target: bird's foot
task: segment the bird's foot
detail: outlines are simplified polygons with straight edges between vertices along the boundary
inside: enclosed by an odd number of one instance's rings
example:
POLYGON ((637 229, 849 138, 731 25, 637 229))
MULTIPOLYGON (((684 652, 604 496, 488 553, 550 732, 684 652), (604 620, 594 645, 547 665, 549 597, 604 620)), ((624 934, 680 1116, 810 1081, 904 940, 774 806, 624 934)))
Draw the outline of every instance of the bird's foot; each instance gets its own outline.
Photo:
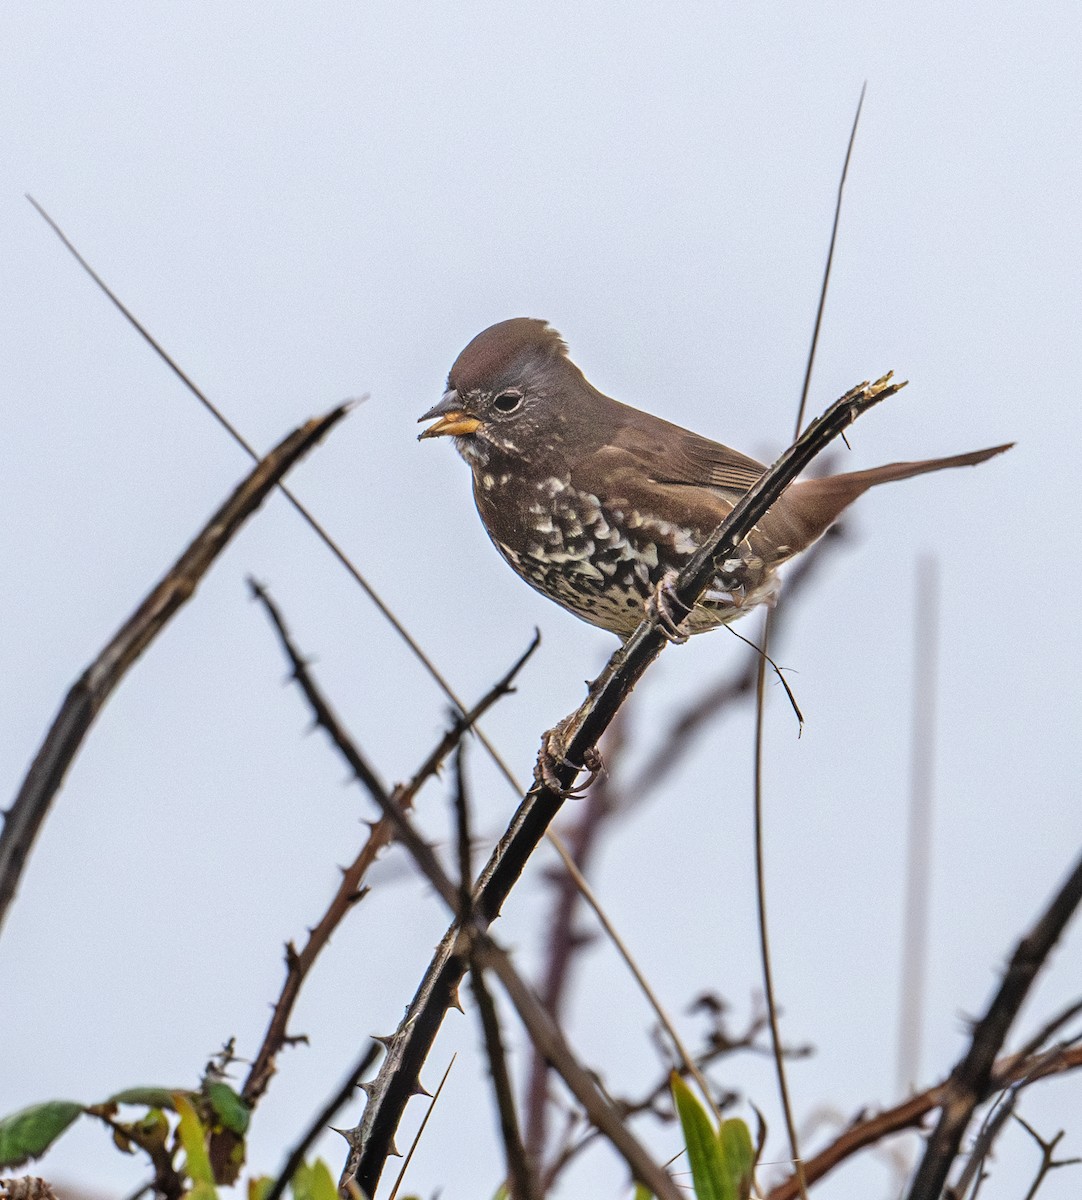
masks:
POLYGON ((564 799, 583 794, 604 771, 604 763, 600 752, 592 746, 584 752, 582 764, 576 763, 567 757, 563 723, 543 734, 541 746, 534 772, 535 781, 564 799), (585 770, 589 774, 583 783, 564 787, 557 773, 560 767, 569 768, 577 774, 585 770))
POLYGON ((690 614, 691 610, 676 595, 675 584, 678 574, 670 569, 664 574, 646 603, 646 614, 655 621, 657 630, 671 643, 682 644, 688 641, 690 635, 680 627, 690 614))

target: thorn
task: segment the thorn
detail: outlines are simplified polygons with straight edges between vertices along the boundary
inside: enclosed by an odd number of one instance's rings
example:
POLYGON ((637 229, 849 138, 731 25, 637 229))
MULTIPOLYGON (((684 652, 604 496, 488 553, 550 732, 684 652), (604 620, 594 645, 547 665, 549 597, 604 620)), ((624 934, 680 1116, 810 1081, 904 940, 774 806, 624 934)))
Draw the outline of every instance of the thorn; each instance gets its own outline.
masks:
POLYGON ((423 1096, 431 1099, 432 1095, 421 1083, 419 1078, 415 1083, 410 1096, 423 1096))
POLYGON ((389 1157, 401 1158, 402 1156, 395 1143, 392 1137, 389 1143, 389 1147, 387 1152, 389 1157))
POLYGON ((372 1040, 383 1046, 385 1050, 389 1050, 393 1045, 396 1034, 392 1033, 391 1035, 370 1035, 372 1040))
POLYGON ((459 1012, 464 1014, 464 1010, 460 998, 460 988, 458 984, 456 984, 453 990, 450 1002, 450 1005, 459 1011, 459 1012))
POLYGON ((360 1081, 357 1085, 358 1089, 362 1091, 368 1099, 371 1099, 372 1092, 374 1087, 374 1083, 370 1081, 360 1081))

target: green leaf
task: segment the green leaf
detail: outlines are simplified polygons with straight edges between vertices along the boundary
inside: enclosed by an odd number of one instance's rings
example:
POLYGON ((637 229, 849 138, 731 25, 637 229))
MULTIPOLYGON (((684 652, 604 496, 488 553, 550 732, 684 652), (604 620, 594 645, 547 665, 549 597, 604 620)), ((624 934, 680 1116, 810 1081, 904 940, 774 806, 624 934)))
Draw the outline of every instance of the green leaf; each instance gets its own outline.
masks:
POLYGON ((148 1086, 150 1087, 135 1087, 121 1091, 109 1097, 103 1104, 145 1106, 152 1109, 166 1109, 171 1110, 175 1109, 174 1096, 178 1094, 187 1095, 192 1094, 181 1089, 148 1086))
POLYGON ((193 1200, 206 1200, 215 1195, 213 1172, 205 1144, 205 1131, 196 1111, 188 1097, 178 1091, 173 1097, 173 1102, 179 1117, 178 1133, 186 1155, 186 1172, 196 1186, 191 1193, 193 1200), (210 1193, 206 1192, 206 1187, 210 1187, 210 1193), (203 1185, 202 1191, 198 1185, 203 1185))
POLYGON ((654 1200, 653 1193, 644 1185, 640 1183, 636 1183, 633 1196, 633 1200, 654 1200))
POLYGON ((310 1166, 303 1164, 295 1173, 291 1181, 294 1200, 339 1200, 337 1187, 326 1164, 322 1160, 318 1160, 310 1166))
POLYGON ((696 1200, 736 1200, 736 1194, 732 1189, 722 1156, 721 1146, 708 1115, 685 1082, 675 1072, 671 1075, 670 1084, 687 1149, 696 1200))
POLYGON ((248 1128, 250 1116, 250 1108, 240 1095, 224 1082, 216 1081, 206 1087, 206 1096, 216 1115, 224 1128, 240 1136, 244 1135, 248 1128))
POLYGON ((0 1119, 0 1167, 16 1167, 30 1159, 41 1156, 49 1147, 84 1111, 84 1106, 71 1101, 53 1101, 35 1105, 0 1119))
POLYGON ((753 1180, 756 1155, 749 1128, 745 1122, 738 1118, 731 1118, 723 1121, 718 1132, 718 1140, 732 1196, 742 1200, 748 1200, 753 1180))
POLYGON ((248 1182, 247 1188, 248 1192, 248 1200, 263 1200, 270 1193, 275 1181, 270 1175, 257 1178, 251 1178, 248 1182))

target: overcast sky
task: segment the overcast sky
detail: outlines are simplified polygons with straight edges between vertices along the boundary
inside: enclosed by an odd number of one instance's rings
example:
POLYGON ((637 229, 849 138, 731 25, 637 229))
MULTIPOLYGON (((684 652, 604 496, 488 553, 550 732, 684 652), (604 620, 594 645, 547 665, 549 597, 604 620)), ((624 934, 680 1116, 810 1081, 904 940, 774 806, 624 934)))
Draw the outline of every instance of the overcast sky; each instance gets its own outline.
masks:
MULTIPOLYGON (((453 357, 480 328, 514 314, 548 318, 601 390, 765 459, 783 449, 795 415, 846 139, 862 82, 867 85, 810 405, 817 412, 852 384, 894 368, 910 387, 855 426, 843 462, 855 468, 1018 440, 1006 458, 880 490, 859 503, 847 539, 794 608, 780 652, 808 723, 802 738, 777 687, 769 695, 766 776, 770 909, 785 1037, 818 1049, 790 1072, 799 1117, 840 1118, 898 1098, 895 1065, 918 557, 937 556, 941 606, 928 991, 919 1084, 935 1082, 964 1046, 964 1016, 982 1011, 1007 953, 1072 862, 1082 838, 1078 516, 1082 296, 1080 24, 1078 4, 752 6, 723 4, 32 4, 0 8, 0 192, 2 444, 0 794, 12 796, 65 690, 244 471, 247 462, 87 280, 23 197, 32 192, 185 369, 261 448, 345 396, 371 396, 292 479, 465 697, 479 696, 541 627, 544 644, 488 730, 525 778, 542 731, 571 709, 615 643, 529 591, 501 562, 476 519, 466 468, 446 442, 416 443, 416 418, 439 398, 453 357)), ((57 1095, 91 1101, 133 1083, 195 1084, 205 1059, 231 1034, 253 1054, 281 979, 281 944, 317 919, 370 814, 306 714, 244 578, 267 581, 339 708, 388 781, 409 774, 443 727, 447 704, 362 594, 279 498, 239 538, 103 712, 45 827, 0 940, 0 1112, 57 1095)), ((705 987, 729 997, 739 1026, 760 987, 752 899, 750 714, 742 712, 702 740, 669 788, 611 831, 594 878, 603 901, 692 1041, 686 1004, 705 987)), ((268 1173, 371 1034, 393 1028, 445 923, 438 902, 389 855, 381 881, 319 963, 293 1024, 312 1044, 290 1051, 254 1126, 252 1165, 268 1173)), ((473 1020, 452 1013, 424 1076, 430 1088, 456 1048, 463 1053, 410 1171, 411 1188, 452 1198, 491 1195, 501 1162, 473 1020)), ((656 1077, 648 1010, 603 944, 583 962, 569 1034, 616 1092, 638 1092, 656 1077)), ((723 631, 666 651, 637 696, 636 725, 646 741, 670 710, 737 663, 742 647, 723 631)), ((122 1196, 143 1174, 92 1127, 71 1133, 41 1170, 122 1196)), ((1022 1112, 1067 1155, 1082 1155, 1082 1081, 1034 1088, 1022 1112)), ((530 967, 544 932, 543 848, 499 928, 530 967)), ((1021 1019, 1019 1038, 1079 989, 1082 935, 1075 928, 1021 1019)), ((785 1152, 770 1069, 734 1059, 724 1077, 769 1116, 772 1157, 785 1152)), ((1023 1134, 1011 1132, 988 1198, 1021 1196, 1039 1155, 1023 1134)), ((602 1151, 567 1178, 564 1197, 622 1195, 623 1168, 602 1151)), ((498 833, 515 799, 474 752, 477 825, 498 833)), ((886 1195, 889 1172, 874 1160, 821 1187, 822 1196, 886 1195)), ((426 830, 447 836, 445 790, 433 785, 421 803, 426 830)), ((1078 1195, 1078 1171, 1061 1170, 1041 1190, 1048 1199, 1078 1195)), ((666 1129, 650 1136, 659 1157, 676 1151, 666 1129)), ((320 1143, 337 1170, 342 1143, 320 1143)))

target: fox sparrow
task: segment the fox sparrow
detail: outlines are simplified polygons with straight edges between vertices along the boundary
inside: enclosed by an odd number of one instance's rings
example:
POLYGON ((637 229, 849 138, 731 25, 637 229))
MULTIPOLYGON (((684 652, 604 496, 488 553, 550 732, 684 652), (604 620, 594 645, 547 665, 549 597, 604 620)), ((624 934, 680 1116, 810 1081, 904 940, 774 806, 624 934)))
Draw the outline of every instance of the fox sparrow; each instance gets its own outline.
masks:
POLYGON ((709 630, 777 597, 777 568, 813 543, 851 502, 873 485, 945 468, 977 464, 1009 448, 1003 445, 958 455, 795 482, 777 501, 697 605, 679 624, 663 600, 675 575, 766 469, 762 464, 727 447, 607 397, 592 386, 569 358, 562 337, 542 320, 516 318, 493 325, 471 341, 452 365, 444 398, 420 419, 435 421, 419 437, 451 436, 472 471, 475 501, 487 533, 505 559, 526 582, 584 620, 625 638, 640 624, 645 606, 656 606, 662 626, 674 637, 709 630))

